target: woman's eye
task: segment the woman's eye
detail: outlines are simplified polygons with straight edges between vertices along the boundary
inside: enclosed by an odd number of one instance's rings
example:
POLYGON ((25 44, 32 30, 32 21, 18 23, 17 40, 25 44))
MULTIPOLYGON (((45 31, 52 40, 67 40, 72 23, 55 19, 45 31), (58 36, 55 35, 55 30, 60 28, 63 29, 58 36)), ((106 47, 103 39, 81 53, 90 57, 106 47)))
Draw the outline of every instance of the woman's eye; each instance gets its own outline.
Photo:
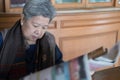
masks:
POLYGON ((37 25, 33 25, 35 27, 39 27, 37 25))
POLYGON ((47 26, 43 26, 42 29, 47 29, 49 27, 47 26))

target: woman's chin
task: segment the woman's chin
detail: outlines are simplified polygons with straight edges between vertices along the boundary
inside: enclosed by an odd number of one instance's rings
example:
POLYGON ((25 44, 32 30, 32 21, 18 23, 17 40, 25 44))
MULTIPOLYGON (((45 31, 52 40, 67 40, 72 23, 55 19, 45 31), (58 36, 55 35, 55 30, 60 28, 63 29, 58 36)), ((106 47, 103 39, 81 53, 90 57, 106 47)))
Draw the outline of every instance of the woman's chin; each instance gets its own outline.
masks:
POLYGON ((36 43, 36 39, 34 39, 26 41, 29 43, 27 44, 35 44, 36 43))

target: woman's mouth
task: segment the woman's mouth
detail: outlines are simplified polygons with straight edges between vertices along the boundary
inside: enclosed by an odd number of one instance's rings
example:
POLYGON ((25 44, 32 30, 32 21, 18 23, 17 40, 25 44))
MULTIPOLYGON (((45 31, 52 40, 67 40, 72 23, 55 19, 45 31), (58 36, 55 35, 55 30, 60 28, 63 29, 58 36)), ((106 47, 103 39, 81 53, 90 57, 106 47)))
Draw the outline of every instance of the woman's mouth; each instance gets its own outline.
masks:
POLYGON ((35 36, 32 36, 33 41, 34 40, 37 40, 39 38, 35 36))

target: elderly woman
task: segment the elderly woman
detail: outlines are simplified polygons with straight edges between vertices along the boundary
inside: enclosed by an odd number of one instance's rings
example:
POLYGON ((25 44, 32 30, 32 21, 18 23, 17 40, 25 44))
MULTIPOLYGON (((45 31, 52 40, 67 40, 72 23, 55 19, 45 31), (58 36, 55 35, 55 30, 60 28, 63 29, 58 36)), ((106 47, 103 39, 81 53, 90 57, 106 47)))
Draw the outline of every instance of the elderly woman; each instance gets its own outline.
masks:
POLYGON ((23 9, 23 14, 20 20, 17 21, 15 25, 11 28, 0 32, 0 72, 0 80, 12 80, 16 79, 15 80, 26 75, 36 71, 41 70, 50 66, 61 63, 62 61, 62 54, 56 44, 53 35, 46 31, 46 28, 47 30, 49 24, 54 17, 55 15, 55 10, 50 1, 48 0, 29 0, 26 4, 23 9))

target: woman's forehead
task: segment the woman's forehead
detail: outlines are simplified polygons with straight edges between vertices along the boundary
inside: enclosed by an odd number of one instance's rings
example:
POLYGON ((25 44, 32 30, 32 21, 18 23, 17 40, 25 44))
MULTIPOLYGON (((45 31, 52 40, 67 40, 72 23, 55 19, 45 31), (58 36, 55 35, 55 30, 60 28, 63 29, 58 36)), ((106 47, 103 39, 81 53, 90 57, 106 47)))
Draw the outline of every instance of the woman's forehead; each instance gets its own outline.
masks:
POLYGON ((27 20, 33 23, 49 23, 49 21, 50 19, 46 17, 40 16, 35 16, 27 20))
POLYGON ((34 16, 31 18, 36 19, 46 20, 50 20, 49 19, 48 17, 40 16, 34 16))

